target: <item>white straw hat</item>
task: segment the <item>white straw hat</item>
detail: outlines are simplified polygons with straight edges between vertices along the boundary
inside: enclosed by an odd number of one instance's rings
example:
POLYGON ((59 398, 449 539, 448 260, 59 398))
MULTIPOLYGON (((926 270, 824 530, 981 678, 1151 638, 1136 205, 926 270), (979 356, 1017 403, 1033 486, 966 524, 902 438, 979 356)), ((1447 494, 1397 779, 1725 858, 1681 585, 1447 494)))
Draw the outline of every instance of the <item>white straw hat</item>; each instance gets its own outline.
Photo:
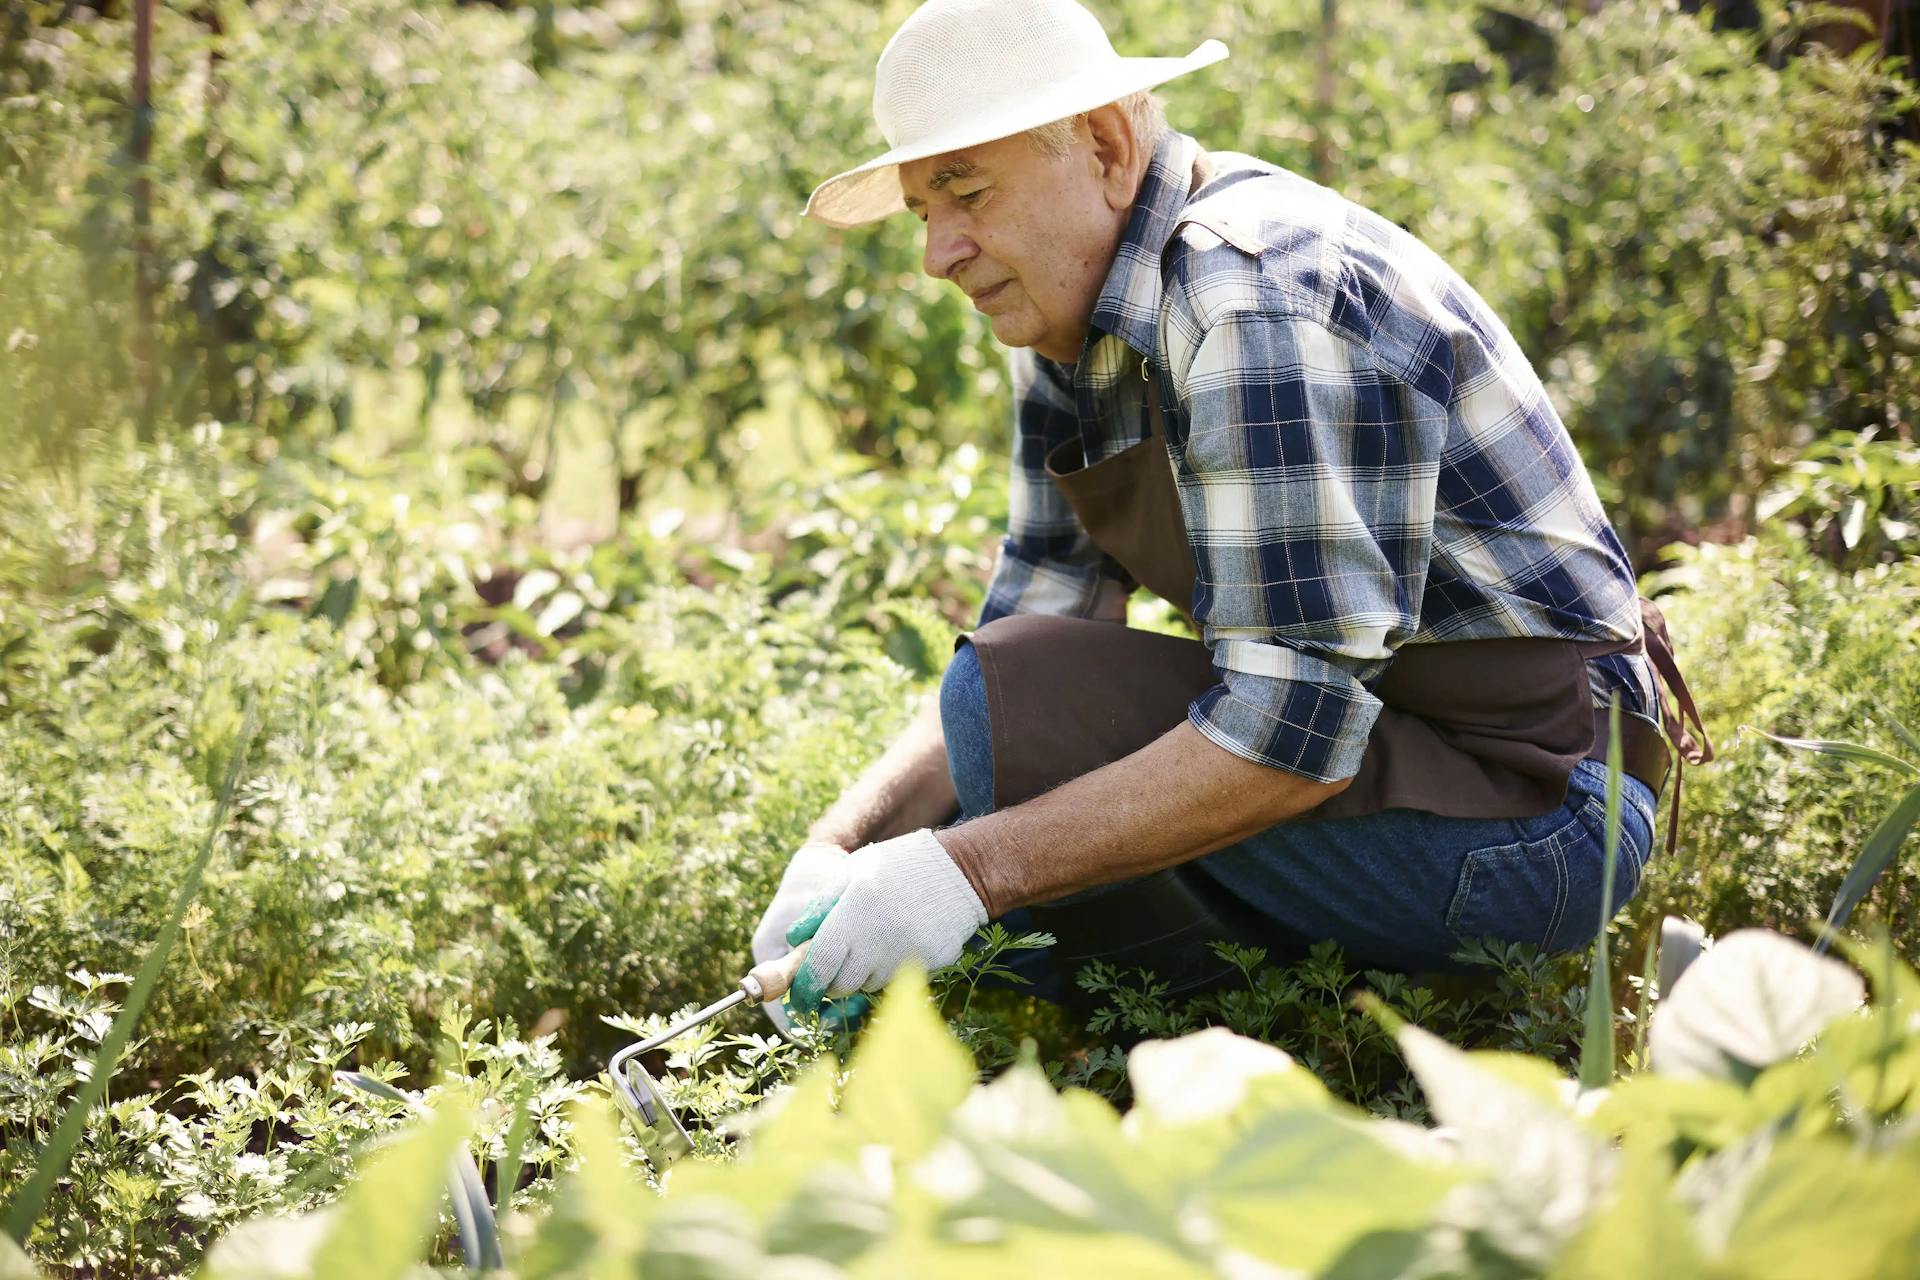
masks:
POLYGON ((1228 50, 1218 40, 1207 40, 1186 57, 1129 58, 1117 56, 1097 18, 1073 0, 928 0, 904 22, 879 56, 872 111, 891 149, 874 160, 822 182, 809 199, 805 214, 835 227, 852 227, 904 209, 897 171, 900 164, 1000 139, 1108 104, 1225 58, 1228 50))

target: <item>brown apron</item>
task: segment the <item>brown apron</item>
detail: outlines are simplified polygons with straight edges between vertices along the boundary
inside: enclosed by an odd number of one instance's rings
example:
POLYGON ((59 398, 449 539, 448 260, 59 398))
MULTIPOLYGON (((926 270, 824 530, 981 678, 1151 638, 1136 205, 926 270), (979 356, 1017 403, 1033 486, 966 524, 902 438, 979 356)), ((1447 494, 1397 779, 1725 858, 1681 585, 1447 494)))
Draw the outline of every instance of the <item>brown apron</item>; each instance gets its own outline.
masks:
MULTIPOLYGON (((1570 773, 1581 758, 1605 759, 1607 718, 1593 708, 1585 663, 1590 656, 1645 651, 1699 735, 1697 741, 1660 693, 1661 713, 1684 759, 1696 763, 1712 758, 1712 747, 1675 663, 1658 608, 1642 600, 1643 635, 1625 643, 1503 638, 1402 646, 1372 691, 1383 703, 1351 786, 1298 820, 1357 816, 1399 806, 1463 818, 1523 818, 1548 813, 1564 802, 1570 773)), ((983 675, 991 724, 995 806, 1008 807, 1133 753, 1185 720, 1190 702, 1219 682, 1208 650, 1202 643, 1085 619, 1016 614, 987 625, 971 637, 983 675)), ((1060 937, 1063 964, 1095 958, 1156 969, 1178 992, 1210 984, 1226 973, 1202 944, 1218 937, 1259 943, 1260 927, 1207 877, 1179 867, 1033 909, 1037 922, 1060 937)), ((1154 387, 1147 387, 1149 436, 1115 457, 1084 467, 1078 441, 1062 445, 1047 458, 1048 473, 1096 545, 1138 582, 1187 613, 1196 577, 1154 387)), ((1670 756, 1658 730, 1635 716, 1622 717, 1623 767, 1658 793, 1670 756)), ((992 912, 990 873, 965 867, 992 912)))

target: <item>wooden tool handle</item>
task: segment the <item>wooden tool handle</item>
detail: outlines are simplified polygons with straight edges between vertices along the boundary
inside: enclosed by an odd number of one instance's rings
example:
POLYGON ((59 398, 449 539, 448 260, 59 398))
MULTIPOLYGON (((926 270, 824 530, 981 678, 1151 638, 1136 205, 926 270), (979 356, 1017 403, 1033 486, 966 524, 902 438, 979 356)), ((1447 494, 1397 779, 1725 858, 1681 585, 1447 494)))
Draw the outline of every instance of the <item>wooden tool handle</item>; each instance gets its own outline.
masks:
POLYGON ((781 999, 788 991, 811 946, 810 938, 782 956, 755 966, 739 984, 742 991, 755 1003, 769 1003, 781 999))

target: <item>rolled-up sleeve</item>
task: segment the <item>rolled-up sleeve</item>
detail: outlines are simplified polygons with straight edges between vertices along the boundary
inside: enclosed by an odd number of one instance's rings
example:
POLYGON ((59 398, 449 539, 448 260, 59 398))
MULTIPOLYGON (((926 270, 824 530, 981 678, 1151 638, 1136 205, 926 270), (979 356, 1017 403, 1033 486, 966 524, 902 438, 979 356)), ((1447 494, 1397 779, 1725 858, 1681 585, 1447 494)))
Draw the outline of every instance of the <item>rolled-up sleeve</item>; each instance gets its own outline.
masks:
POLYGON ((1096 546, 1045 472, 1045 458, 1054 446, 1078 436, 1078 417, 1070 384, 1060 366, 1023 349, 1012 352, 1015 433, 1010 476, 1008 526, 988 587, 979 625, 1017 612, 1124 620, 1126 596, 1119 567, 1096 546))
POLYGON ((1439 458, 1448 430, 1445 409, 1379 369, 1366 347, 1313 321, 1282 314, 1236 311, 1206 321, 1175 322, 1170 334, 1170 370, 1187 414, 1187 432, 1176 451, 1177 478, 1198 576, 1194 612, 1221 683, 1191 703, 1189 721, 1212 742, 1244 758, 1322 782, 1353 777, 1382 704, 1367 688, 1417 624, 1431 549, 1439 458))

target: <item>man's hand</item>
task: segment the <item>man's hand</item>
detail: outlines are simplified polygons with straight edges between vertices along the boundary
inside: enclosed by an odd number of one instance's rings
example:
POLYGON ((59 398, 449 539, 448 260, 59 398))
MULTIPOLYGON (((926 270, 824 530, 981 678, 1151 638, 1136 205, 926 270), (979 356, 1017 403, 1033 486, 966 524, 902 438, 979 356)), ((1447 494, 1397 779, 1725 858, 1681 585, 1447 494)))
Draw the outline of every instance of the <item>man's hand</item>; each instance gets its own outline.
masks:
POLYGON ((791 946, 812 938, 812 947, 795 980, 788 999, 797 1010, 817 1010, 826 998, 880 987, 910 958, 930 968, 952 963, 988 915, 967 879, 930 830, 924 829, 860 849, 844 859, 845 880, 822 894, 788 930, 784 938, 791 946))
MULTIPOLYGON (((791 950, 786 934, 813 903, 826 895, 837 896, 849 872, 849 853, 839 845, 814 841, 802 846, 791 858, 775 894, 751 939, 751 951, 756 964, 779 958, 791 950)), ((783 1004, 777 1001, 761 1006, 783 1035, 791 1033, 791 1021, 783 1004)))

